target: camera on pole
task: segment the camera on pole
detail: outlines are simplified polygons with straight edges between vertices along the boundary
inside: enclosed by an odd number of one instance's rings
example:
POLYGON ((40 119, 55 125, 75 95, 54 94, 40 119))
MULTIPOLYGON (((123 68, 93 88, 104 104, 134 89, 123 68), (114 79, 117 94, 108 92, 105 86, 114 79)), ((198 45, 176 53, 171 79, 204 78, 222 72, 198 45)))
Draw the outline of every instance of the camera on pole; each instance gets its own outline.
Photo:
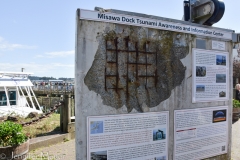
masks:
POLYGON ((225 9, 225 5, 223 1, 217 0, 187 0, 189 1, 184 1, 184 19, 185 21, 189 21, 193 23, 197 23, 199 24, 211 26, 215 23, 216 23, 223 17, 225 9))

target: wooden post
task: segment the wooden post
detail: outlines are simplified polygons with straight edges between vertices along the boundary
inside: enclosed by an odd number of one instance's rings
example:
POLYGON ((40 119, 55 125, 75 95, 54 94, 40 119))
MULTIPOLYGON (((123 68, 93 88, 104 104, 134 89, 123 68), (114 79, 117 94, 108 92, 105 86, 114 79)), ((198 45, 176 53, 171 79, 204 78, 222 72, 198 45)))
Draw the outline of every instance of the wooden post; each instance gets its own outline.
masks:
POLYGON ((52 107, 52 96, 49 96, 50 100, 50 102, 49 106, 52 107))
POLYGON ((50 90, 50 95, 52 92, 52 84, 53 83, 49 82, 50 90))
POLYGON ((71 122, 71 103, 72 105, 71 98, 71 94, 68 94, 68 124, 72 123, 71 122))
MULTIPOLYGON (((75 116, 75 99, 73 98, 75 98, 73 94, 71 100, 71 106, 72 104, 71 109, 71 116, 75 116)), ((75 120, 74 121, 75 123, 75 120)))
POLYGON ((62 118, 61 122, 62 126, 60 126, 62 131, 64 132, 68 132, 68 125, 71 121, 70 113, 71 99, 71 95, 69 94, 65 95, 64 96, 64 100, 63 98, 64 103, 65 104, 61 106, 61 113, 60 113, 62 118))
POLYGON ((49 96, 48 98, 48 104, 50 110, 51 108, 51 100, 49 96))
MULTIPOLYGON (((66 104, 62 104, 60 107, 60 128, 61 132, 64 132, 63 127, 63 108, 65 105, 66 104)), ((65 103, 65 102, 64 101, 64 103, 65 103)))
POLYGON ((45 94, 46 84, 45 85, 46 82, 43 83, 44 90, 44 94, 45 94))
MULTIPOLYGON (((42 105, 43 107, 43 97, 41 97, 42 105)), ((45 106, 45 108, 46 108, 46 107, 45 106)), ((46 110, 45 111, 46 113, 46 110)))

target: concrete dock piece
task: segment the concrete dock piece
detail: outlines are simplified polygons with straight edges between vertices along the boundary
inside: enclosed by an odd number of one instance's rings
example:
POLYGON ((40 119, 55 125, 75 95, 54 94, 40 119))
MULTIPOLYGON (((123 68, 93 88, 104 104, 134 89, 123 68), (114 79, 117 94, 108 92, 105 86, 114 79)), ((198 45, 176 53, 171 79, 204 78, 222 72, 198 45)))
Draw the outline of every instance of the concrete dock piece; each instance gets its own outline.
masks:
POLYGON ((69 133, 63 133, 59 132, 59 133, 52 135, 44 136, 31 139, 30 138, 29 151, 30 151, 38 149, 38 148, 47 147, 51 145, 52 145, 63 142, 68 140, 75 139, 75 132, 69 133))

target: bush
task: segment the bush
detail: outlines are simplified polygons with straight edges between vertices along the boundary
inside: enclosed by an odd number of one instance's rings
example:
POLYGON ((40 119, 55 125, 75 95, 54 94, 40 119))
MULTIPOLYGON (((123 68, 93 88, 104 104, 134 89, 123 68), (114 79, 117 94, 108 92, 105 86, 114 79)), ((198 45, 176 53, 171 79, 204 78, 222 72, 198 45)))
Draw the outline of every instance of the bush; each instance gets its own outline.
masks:
POLYGON ((15 122, 5 121, 7 122, 0 123, 0 147, 13 146, 19 145, 23 143, 28 139, 26 135, 22 132, 22 126, 19 124, 13 123, 15 122))
POLYGON ((233 108, 240 108, 240 104, 239 100, 237 100, 233 99, 233 108))

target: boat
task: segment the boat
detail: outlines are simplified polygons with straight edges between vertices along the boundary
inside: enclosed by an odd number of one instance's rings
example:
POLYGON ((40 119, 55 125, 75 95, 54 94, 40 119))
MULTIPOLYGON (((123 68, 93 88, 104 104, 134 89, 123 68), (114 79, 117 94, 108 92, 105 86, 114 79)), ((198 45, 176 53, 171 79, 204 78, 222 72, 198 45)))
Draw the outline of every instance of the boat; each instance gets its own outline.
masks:
POLYGON ((0 71, 0 117, 11 115, 21 116, 22 117, 26 117, 32 112, 36 112, 39 114, 43 113, 35 94, 32 89, 33 85, 31 81, 28 78, 28 76, 33 74, 34 73, 22 72, 8 72, 0 71))

